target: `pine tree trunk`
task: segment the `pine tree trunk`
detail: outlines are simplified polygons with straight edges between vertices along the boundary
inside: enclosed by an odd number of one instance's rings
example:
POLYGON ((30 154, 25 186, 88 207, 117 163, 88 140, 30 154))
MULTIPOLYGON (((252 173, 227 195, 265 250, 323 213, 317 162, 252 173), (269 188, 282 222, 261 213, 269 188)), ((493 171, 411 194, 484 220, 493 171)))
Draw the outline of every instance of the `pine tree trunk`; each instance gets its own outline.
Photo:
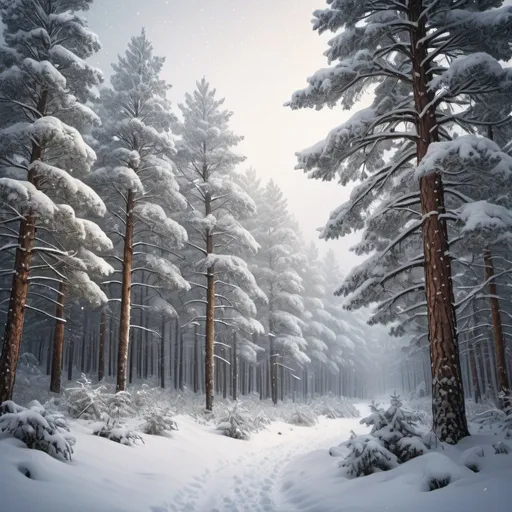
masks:
POLYGON ((193 377, 194 383, 194 393, 198 393, 199 387, 199 343, 198 326, 196 323, 194 326, 194 373, 193 377))
POLYGON ((504 339, 500 309, 496 283, 494 279, 494 269, 491 252, 487 247, 483 254, 485 266, 485 278, 489 283, 490 304, 491 308, 496 360, 496 370, 498 386, 498 390, 502 398, 502 406, 506 407, 510 405, 510 386, 507 371, 504 339))
POLYGON ((182 392, 184 388, 184 358, 185 354, 184 345, 184 336, 182 332, 180 335, 180 351, 179 372, 179 388, 182 392))
POLYGON ((278 399, 278 394, 277 371, 277 362, 276 357, 274 335, 271 329, 270 330, 269 339, 270 351, 269 351, 270 361, 269 365, 270 369, 271 397, 274 405, 277 405, 278 399))
POLYGON ((98 369, 98 381, 100 382, 103 380, 105 371, 105 348, 106 326, 106 320, 105 311, 106 310, 102 309, 100 319, 100 325, 99 346, 98 369))
POLYGON ((121 305, 119 329, 119 339, 117 359, 117 371, 116 392, 123 391, 126 389, 126 370, 128 354, 130 326, 131 302, 131 280, 133 253, 133 243, 134 221, 133 211, 135 204, 135 195, 132 189, 127 192, 124 245, 122 271, 122 282, 121 305))
POLYGON ((237 343, 236 334, 237 333, 233 332, 233 337, 232 360, 232 397, 234 401, 237 400, 238 373, 237 350, 237 343))
POLYGON ((165 320, 162 314, 161 332, 160 353, 159 365, 160 373, 160 385, 163 390, 165 387, 165 320))
MULTIPOLYGON (((26 302, 28 291, 28 281, 32 259, 36 228, 34 215, 28 213, 20 222, 18 236, 18 245, 15 256, 14 270, 10 292, 10 297, 0 359, 0 403, 12 399, 23 329, 26 302)), ((43 158, 43 148, 33 141, 30 162, 34 162, 43 158)), ((48 99, 48 90, 43 90, 36 109, 42 114, 45 112, 48 99)), ((28 181, 37 187, 33 170, 28 171, 28 181)))
POLYGON ((65 326, 64 313, 64 304, 66 299, 67 287, 65 283, 62 280, 59 285, 59 290, 55 314, 56 320, 55 324, 52 353, 52 360, 50 384, 50 391, 61 394, 61 382, 62 362, 65 326))
MULTIPOLYGON (((214 266, 207 267, 207 291, 206 322, 205 331, 206 337, 205 346, 206 350, 205 357, 205 380, 206 408, 209 412, 213 410, 214 392, 214 338, 215 290, 215 279, 214 266)), ((206 249, 207 255, 213 254, 214 248, 213 236, 209 230, 206 235, 206 249)), ((211 215, 211 197, 209 193, 205 193, 205 216, 211 215)))
POLYGON ((68 363, 67 380, 70 381, 72 380, 73 372, 74 347, 74 341, 75 340, 71 339, 68 350, 68 363))
POLYGON ((180 319, 176 318, 175 325, 175 334, 174 339, 175 343, 174 366, 174 387, 176 391, 179 387, 179 373, 178 369, 179 359, 179 320, 180 319))
MULTIPOLYGON (((454 444, 469 434, 467 425, 456 330, 456 321, 453 303, 453 294, 446 222, 439 216, 445 212, 443 186, 440 173, 434 172, 421 178, 420 183, 421 211, 424 218, 422 228, 424 252, 425 286, 426 290, 428 326, 433 380, 432 385, 433 429, 439 440, 454 444)), ((427 90, 430 74, 426 63, 427 51, 422 41, 427 36, 423 18, 419 18, 424 8, 422 0, 410 0, 409 5, 409 20, 416 25, 411 30, 412 77, 415 106, 418 114, 417 123, 417 159, 419 163, 426 154, 430 143, 438 141, 438 133, 434 107, 430 106, 433 95, 427 90)))

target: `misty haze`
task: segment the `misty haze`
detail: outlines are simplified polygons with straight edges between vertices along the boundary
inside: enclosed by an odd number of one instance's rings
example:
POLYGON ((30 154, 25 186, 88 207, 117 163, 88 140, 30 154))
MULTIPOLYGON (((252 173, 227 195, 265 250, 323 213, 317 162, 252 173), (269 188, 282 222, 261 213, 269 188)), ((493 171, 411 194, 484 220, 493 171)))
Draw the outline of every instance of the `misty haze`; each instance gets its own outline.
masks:
POLYGON ((0 467, 0 512, 378 512, 508 512, 512 501, 512 259, 512 1, 505 0, 23 0, 0 0, 0 467))

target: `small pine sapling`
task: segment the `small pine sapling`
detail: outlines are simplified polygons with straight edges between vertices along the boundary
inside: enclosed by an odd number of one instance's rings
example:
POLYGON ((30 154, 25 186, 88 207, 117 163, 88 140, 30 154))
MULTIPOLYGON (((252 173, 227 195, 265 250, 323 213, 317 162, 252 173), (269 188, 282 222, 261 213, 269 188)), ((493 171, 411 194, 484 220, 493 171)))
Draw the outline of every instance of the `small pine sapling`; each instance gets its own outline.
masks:
POLYGON ((235 439, 246 440, 250 439, 251 432, 255 430, 254 424, 249 415, 247 410, 239 406, 236 402, 233 406, 228 407, 225 414, 217 425, 217 430, 221 431, 224 435, 235 439))
POLYGON ((360 420, 360 424, 372 427, 370 434, 373 435, 378 431, 390 424, 383 408, 380 407, 379 404, 374 401, 373 400, 369 406, 371 413, 370 415, 360 420))
POLYGON ((286 422, 297 426, 311 427, 317 424, 317 418, 313 412, 308 408, 298 406, 288 419, 286 422))
POLYGON ((0 431, 8 434, 24 442, 28 448, 42 451, 54 458, 61 461, 71 461, 73 451, 72 447, 75 443, 75 438, 69 435, 69 428, 61 415, 44 409, 38 402, 31 407, 27 408, 18 405, 11 401, 6 401, 0 405, 0 431))
POLYGON ((112 395, 109 395, 106 399, 107 403, 108 413, 111 418, 118 419, 124 417, 136 416, 136 410, 130 394, 126 391, 120 391, 112 395))
POLYGON ((428 450, 421 438, 421 434, 416 427, 417 416, 414 412, 404 409, 399 395, 391 395, 391 405, 385 413, 385 415, 389 422, 387 426, 374 435, 383 441, 385 447, 397 456, 400 463, 404 462, 427 452, 428 450))
POLYGON ((155 408, 145 414, 145 422, 142 427, 142 431, 146 434, 160 436, 170 436, 171 432, 179 430, 176 422, 173 417, 172 412, 168 409, 166 410, 155 408))
POLYGON ((346 444, 349 452, 345 459, 340 464, 340 465, 347 477, 356 477, 369 475, 379 471, 386 471, 394 468, 398 466, 398 462, 396 456, 379 443, 377 439, 370 435, 357 436, 354 432, 351 432, 351 436, 349 440, 346 444))
POLYGON ((79 418, 92 420, 96 420, 100 419, 102 414, 106 412, 108 408, 105 398, 105 387, 101 385, 94 386, 91 381, 83 373, 81 377, 77 382, 77 386, 64 389, 64 395, 68 411, 72 418, 79 418))
POLYGON ((106 414, 102 414, 102 418, 103 422, 96 426, 93 432, 94 435, 128 446, 133 446, 140 442, 144 444, 143 438, 136 432, 120 424, 117 420, 110 417, 106 414))

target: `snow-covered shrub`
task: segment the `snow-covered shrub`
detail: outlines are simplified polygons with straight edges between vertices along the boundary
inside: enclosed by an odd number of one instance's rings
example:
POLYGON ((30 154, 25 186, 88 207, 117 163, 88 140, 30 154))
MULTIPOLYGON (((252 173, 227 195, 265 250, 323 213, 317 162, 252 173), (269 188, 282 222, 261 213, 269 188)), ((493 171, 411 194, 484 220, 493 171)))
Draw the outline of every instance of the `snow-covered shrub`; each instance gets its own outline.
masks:
POLYGON ((128 417, 136 415, 136 410, 130 394, 126 391, 120 391, 114 394, 109 394, 105 396, 105 400, 107 407, 108 411, 108 415, 112 418, 119 419, 119 418, 128 417))
POLYGON ((512 399, 504 400, 504 398, 500 397, 505 408, 500 409, 493 404, 488 402, 483 409, 483 410, 472 415, 471 421, 479 425, 479 430, 487 429, 501 431, 504 433, 506 438, 512 438, 512 399))
POLYGON ((353 404, 345 398, 328 395, 328 396, 321 397, 314 403, 313 408, 314 413, 318 416, 325 416, 330 419, 347 418, 354 418, 359 417, 359 412, 353 404))
POLYGON ((111 418, 104 414, 102 416, 103 422, 95 427, 93 434, 94 435, 105 438, 114 442, 129 446, 132 446, 140 442, 144 443, 143 438, 136 432, 122 425, 116 420, 111 418))
POLYGON ((96 420, 100 419, 102 415, 108 411, 107 396, 105 393, 106 388, 103 384, 93 385, 86 375, 82 374, 75 387, 65 388, 64 392, 64 396, 68 412, 72 418, 80 418, 92 420, 96 420))
POLYGON ((155 390, 145 383, 144 382, 140 388, 133 392, 133 403, 136 408, 143 410, 154 405, 155 399, 155 390))
POLYGON ((454 462, 446 456, 439 453, 431 453, 426 456, 427 458, 422 483, 425 491, 433 491, 445 487, 451 483, 451 482, 460 478, 461 468, 454 462))
POLYGON ((17 369, 22 371, 25 373, 34 375, 38 375, 42 372, 39 367, 39 362, 36 356, 29 352, 25 352, 20 356, 17 369))
POLYGON ((501 441, 500 441, 492 445, 495 451, 495 454, 508 454, 512 453, 512 448, 507 444, 501 441))
POLYGON ((385 414, 385 410, 381 407, 379 403, 372 401, 369 406, 371 414, 368 416, 360 420, 360 424, 372 427, 370 433, 372 436, 376 432, 380 430, 389 424, 389 422, 385 414))
POLYGON ((168 436, 173 431, 179 430, 176 422, 170 410, 163 410, 155 407, 153 410, 145 414, 145 422, 142 426, 142 431, 147 435, 168 436))
POLYGON ((404 462, 427 452, 428 450, 422 439, 422 432, 418 429, 416 424, 418 419, 417 414, 409 410, 403 408, 402 401, 398 395, 392 395, 390 407, 385 411, 376 404, 372 402, 370 407, 371 411, 371 415, 363 419, 359 422, 368 426, 372 426, 371 434, 388 450, 396 456, 399 462, 404 462))
POLYGON ((310 427, 314 426, 317 422, 317 418, 313 412, 308 408, 304 406, 298 406, 295 410, 287 419, 287 423, 289 423, 298 426, 303 426, 310 427))
POLYGON ((426 453, 428 449, 421 437, 413 436, 415 437, 401 437, 396 444, 395 452, 399 461, 400 462, 405 462, 413 458, 417 457, 426 453))
POLYGON ((345 476, 352 477, 366 476, 379 471, 385 471, 397 467, 398 463, 396 456, 380 444, 377 439, 370 435, 357 436, 353 431, 349 440, 345 445, 350 452, 340 464, 340 466, 344 471, 345 476))
POLYGON ((505 433, 505 437, 508 439, 512 438, 512 397, 508 397, 505 403, 504 412, 504 416, 505 414, 503 425, 503 429, 505 433))
POLYGON ((480 459, 484 457, 484 451, 482 447, 474 447, 467 450, 462 454, 461 459, 462 464, 472 471, 476 473, 480 471, 481 462, 480 459))
POLYGON ((264 429, 273 422, 272 421, 268 416, 267 416, 263 410, 259 410, 253 418, 253 422, 254 428, 257 432, 264 429))
POLYGON ((69 435, 67 423, 59 413, 45 410, 38 402, 27 408, 18 405, 11 401, 6 401, 0 405, 0 430, 24 442, 28 448, 40 450, 61 461, 70 461, 73 451, 72 447, 75 443, 75 438, 69 435))
MULTIPOLYGON (((47 420, 49 424, 53 425, 59 432, 64 434, 70 432, 70 428, 67 419, 64 415, 57 411, 46 406, 41 405, 37 400, 32 400, 26 407, 37 412, 47 420)), ((73 439, 73 445, 74 443, 74 437, 73 439)))
POLYGON ((217 425, 217 430, 221 431, 226 436, 236 439, 246 440, 250 438, 251 432, 255 431, 255 426, 247 410, 243 408, 237 403, 227 408, 217 425))

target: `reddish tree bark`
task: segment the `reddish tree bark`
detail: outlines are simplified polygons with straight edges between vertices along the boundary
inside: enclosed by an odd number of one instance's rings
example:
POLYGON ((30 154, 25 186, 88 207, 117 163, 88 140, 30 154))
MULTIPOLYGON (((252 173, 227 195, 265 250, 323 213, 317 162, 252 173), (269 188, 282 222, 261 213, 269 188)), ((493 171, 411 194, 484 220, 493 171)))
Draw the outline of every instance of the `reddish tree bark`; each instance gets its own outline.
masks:
POLYGON ((496 358, 496 373, 498 385, 498 390, 502 397, 503 407, 507 407, 511 404, 510 395, 510 386, 507 371, 505 348, 501 316, 496 284, 494 279, 494 269, 491 252, 487 247, 483 253, 485 268, 485 278, 489 283, 490 304, 491 308, 493 332, 496 358))
MULTIPOLYGON (((14 270, 10 294, 9 306, 5 328, 0 359, 0 403, 7 400, 11 400, 13 392, 23 329, 26 302, 28 291, 28 281, 33 253, 36 228, 35 216, 29 213, 20 221, 18 240, 18 246, 16 250, 14 270)), ((37 141, 33 141, 30 162, 41 160, 43 156, 43 148, 37 141)), ((44 115, 48 100, 48 90, 42 90, 37 107, 38 112, 44 115)), ((37 187, 34 172, 29 170, 27 180, 37 187)))
POLYGON ((62 362, 65 328, 64 307, 67 291, 67 286, 62 280, 59 285, 59 291, 55 314, 56 319, 54 334, 52 352, 52 359, 50 385, 50 391, 61 394, 61 384, 62 362))
MULTIPOLYGON (((451 274, 451 263, 448 254, 448 241, 446 221, 440 217, 445 211, 443 186, 440 174, 435 171, 420 179, 421 212, 424 218, 422 226, 424 253, 425 282, 432 374, 433 430, 442 442, 456 443, 462 438, 469 435, 466 417, 457 338, 451 274)), ((424 7, 422 0, 410 0, 409 5, 409 21, 415 24, 411 31, 411 45, 412 73, 414 100, 417 113, 417 159, 419 163, 426 154, 430 144, 438 140, 438 133, 435 108, 432 104, 432 95, 428 89, 428 84, 430 77, 427 56, 427 51, 423 42, 426 36, 424 17, 420 17, 424 7)))
POLYGON ((130 189, 127 194, 126 205, 125 230, 122 272, 122 284, 121 305, 119 335, 116 392, 123 391, 126 389, 126 374, 128 355, 130 326, 131 306, 131 286, 133 255, 133 245, 134 219, 133 212, 135 204, 135 193, 130 189))

